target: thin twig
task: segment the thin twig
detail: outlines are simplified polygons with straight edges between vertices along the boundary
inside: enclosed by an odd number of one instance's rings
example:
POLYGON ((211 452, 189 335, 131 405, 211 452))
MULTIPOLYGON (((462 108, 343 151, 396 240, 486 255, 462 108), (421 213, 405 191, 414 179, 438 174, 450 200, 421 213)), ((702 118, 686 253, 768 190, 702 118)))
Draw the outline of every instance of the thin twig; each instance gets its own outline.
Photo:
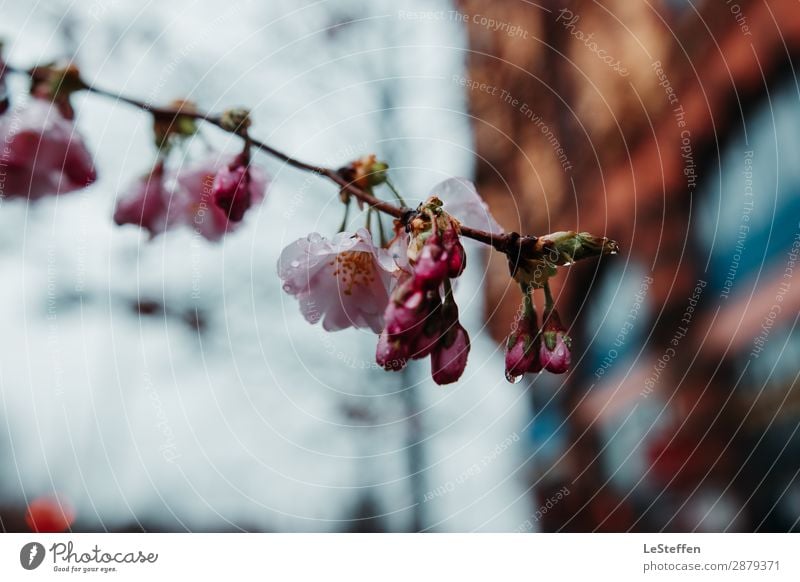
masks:
MULTIPOLYGON (((342 189, 374 209, 401 220, 408 218, 410 209, 404 206, 398 206, 380 199, 343 177, 337 170, 304 162, 293 157, 253 137, 247 133, 246 138, 250 140, 251 146, 299 170, 313 173, 332 181, 342 189)), ((82 81, 81 88, 88 92, 136 107, 166 121, 175 122, 182 117, 209 123, 229 133, 245 138, 241 132, 227 126, 222 122, 222 117, 195 110, 180 109, 172 107, 155 107, 146 102, 105 89, 82 81)), ((520 236, 513 233, 496 234, 467 226, 462 224, 459 231, 463 236, 491 246, 495 249, 508 255, 514 254, 526 258, 541 258, 543 251, 536 236, 520 236)), ((28 76, 34 81, 46 79, 51 70, 47 67, 35 67, 31 69, 23 69, 0 62, 0 68, 4 65, 6 71, 28 76)))

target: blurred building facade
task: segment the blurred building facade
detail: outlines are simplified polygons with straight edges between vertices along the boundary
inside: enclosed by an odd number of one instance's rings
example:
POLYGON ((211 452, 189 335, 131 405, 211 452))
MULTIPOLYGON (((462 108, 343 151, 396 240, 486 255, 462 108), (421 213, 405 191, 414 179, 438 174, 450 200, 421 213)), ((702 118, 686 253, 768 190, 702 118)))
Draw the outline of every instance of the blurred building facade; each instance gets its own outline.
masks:
MULTIPOLYGON (((798 374, 800 287, 795 261, 800 240, 800 174, 795 160, 800 126, 800 95, 793 65, 800 51, 800 22, 795 1, 658 2, 488 2, 459 1, 470 39, 468 92, 478 154, 477 185, 504 226, 531 234, 574 228, 608 236, 621 242, 622 255, 565 270, 556 279, 558 308, 573 324, 575 369, 556 383, 538 377, 527 386, 536 411, 531 445, 536 461, 530 477, 540 506, 565 487, 570 493, 542 515, 544 531, 797 530, 800 517, 798 374)), ((505 336, 520 298, 500 257, 491 257, 486 313, 497 341, 505 336)))

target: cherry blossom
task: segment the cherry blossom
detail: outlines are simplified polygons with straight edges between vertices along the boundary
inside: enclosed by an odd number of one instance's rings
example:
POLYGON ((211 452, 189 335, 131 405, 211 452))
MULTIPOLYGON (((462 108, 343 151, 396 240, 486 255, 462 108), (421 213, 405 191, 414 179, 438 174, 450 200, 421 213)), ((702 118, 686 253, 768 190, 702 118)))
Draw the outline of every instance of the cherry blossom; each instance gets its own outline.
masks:
MULTIPOLYGON (((230 220, 227 211, 221 207, 217 203, 225 188, 232 181, 229 173, 234 172, 243 176, 241 162, 237 157, 215 154, 188 166, 180 168, 172 174, 172 185, 178 214, 181 220, 208 240, 218 240, 227 233, 235 230, 246 209, 242 203, 237 203, 236 216, 240 220, 230 220), (218 179, 220 172, 222 177, 218 179)), ((248 188, 245 193, 239 193, 240 199, 244 199, 249 195, 248 205, 258 203, 264 198, 269 182, 267 175, 260 167, 250 164, 246 170, 249 174, 248 188)), ((239 181, 234 180, 234 187, 238 187, 239 181)))
POLYGON ((306 320, 313 324, 321 320, 323 328, 328 331, 337 331, 350 327, 371 329, 376 333, 380 333, 384 326, 383 316, 389 302, 389 290, 393 279, 392 275, 398 268, 387 251, 375 246, 370 232, 363 228, 354 233, 341 232, 329 240, 315 232, 292 243, 283 250, 279 260, 278 273, 283 282, 283 290, 298 299, 301 311, 306 320))
POLYGON ((285 291, 298 299, 302 315, 311 323, 321 322, 326 331, 366 327, 379 334, 375 360, 387 370, 401 370, 409 360, 430 357, 432 377, 439 385, 458 381, 466 367, 471 339, 459 320, 452 285, 465 271, 467 262, 462 236, 486 243, 507 256, 512 277, 526 290, 525 318, 506 341, 506 375, 509 379, 544 369, 563 374, 571 364, 571 342, 554 309, 547 280, 561 267, 579 260, 618 253, 617 242, 585 232, 561 231, 536 237, 504 232, 471 182, 463 178, 450 178, 435 185, 424 202, 412 210, 389 177, 389 165, 370 153, 336 169, 297 160, 250 135, 250 111, 240 107, 217 113, 204 113, 195 103, 180 99, 163 108, 86 83, 72 61, 65 66, 41 65, 28 69, 6 66, 0 57, 0 197, 23 197, 31 200, 84 188, 97 180, 92 157, 75 128, 71 96, 81 90, 112 98, 150 113, 158 158, 151 171, 135 179, 118 198, 113 220, 120 225, 133 224, 155 236, 177 226, 187 226, 208 240, 217 241, 240 225, 249 209, 264 199, 270 181, 263 169, 250 164, 251 151, 259 150, 291 166, 331 180, 337 185, 346 216, 354 197, 361 208, 368 205, 367 224, 372 225, 373 212, 394 216, 395 238, 385 244, 383 222, 378 221, 381 245, 376 245, 368 228, 327 239, 315 232, 284 248, 277 267, 285 291), (204 122, 244 139, 244 147, 238 155, 211 154, 201 160, 176 166, 175 155, 185 151, 204 122), (26 74, 31 82, 29 100, 10 113, 5 74, 26 74), (546 300, 544 325, 539 331, 531 300, 534 289, 545 289, 546 300), (381 196, 380 185, 392 191, 398 206, 381 196))
POLYGON ((257 165, 244 165, 239 156, 228 156, 216 154, 192 164, 166 171, 160 161, 151 173, 135 180, 118 201, 114 216, 116 224, 135 224, 150 232, 151 237, 179 224, 187 225, 207 239, 215 241, 236 228, 251 204, 259 202, 264 198, 268 184, 267 174, 257 165), (217 203, 224 198, 223 208, 217 203))
POLYGON ((84 188, 96 181, 96 174, 91 155, 71 120, 65 118, 59 110, 48 101, 33 97, 29 101, 0 117, 0 164, 4 175, 0 176, 0 196, 22 197, 34 200, 49 195, 63 194, 84 188))
POLYGON ((250 208, 252 201, 251 182, 253 175, 247 165, 243 155, 239 155, 229 164, 223 166, 216 174, 213 185, 213 194, 215 204, 224 211, 229 221, 238 222, 242 220, 246 211, 250 208))
POLYGON ((455 177, 440 182, 431 189, 429 196, 435 196, 443 202, 443 209, 450 215, 454 217, 460 222, 473 228, 481 229, 493 234, 501 234, 505 231, 497 222, 490 212, 488 206, 477 191, 473 183, 465 178, 455 177))
POLYGON ((152 172, 138 178, 131 184, 126 192, 121 195, 114 213, 114 220, 117 225, 132 224, 137 225, 146 230, 153 236, 165 231, 169 225, 168 211, 170 200, 164 182, 164 170, 162 164, 158 164, 152 172))

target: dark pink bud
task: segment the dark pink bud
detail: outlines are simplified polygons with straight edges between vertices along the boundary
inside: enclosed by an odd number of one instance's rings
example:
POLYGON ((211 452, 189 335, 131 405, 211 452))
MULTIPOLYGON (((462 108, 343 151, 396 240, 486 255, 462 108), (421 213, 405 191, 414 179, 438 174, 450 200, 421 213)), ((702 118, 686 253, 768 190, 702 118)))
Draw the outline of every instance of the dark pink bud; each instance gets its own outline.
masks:
POLYGON ((448 270, 448 277, 453 278, 457 278, 462 274, 466 267, 466 254, 455 227, 452 226, 443 233, 443 246, 447 254, 448 270))
POLYGON ((0 141, 3 145, 0 155, 0 163, 5 171, 4 179, 0 187, 0 195, 25 197, 31 199, 70 192, 83 188, 97 180, 91 156, 71 120, 65 118, 53 104, 34 97, 29 102, 17 108, 14 114, 0 117, 0 141))
POLYGON ((449 267, 448 260, 448 256, 441 245, 439 237, 432 235, 425 242, 418 258, 413 267, 414 279, 417 288, 432 289, 438 289, 448 275, 449 267))
MULTIPOLYGON (((239 226, 238 222, 229 219, 227 212, 216 203, 215 185, 218 174, 226 168, 241 166, 238 156, 231 159, 224 156, 214 155, 191 165, 180 168, 176 175, 176 191, 177 205, 181 209, 176 212, 182 215, 182 220, 208 240, 217 240, 239 226)), ((264 198, 269 182, 267 174, 258 166, 250 165, 247 169, 248 174, 247 189, 247 196, 239 198, 239 202, 234 202, 235 195, 231 200, 236 206, 235 211, 244 213, 241 202, 246 200, 248 205, 259 202, 264 198)), ((226 181, 235 185, 239 183, 235 177, 226 181)))
POLYGON ((548 340, 543 341, 540 350, 540 355, 541 365, 547 370, 556 374, 561 374, 567 372, 571 364, 571 355, 568 343, 570 338, 559 331, 548 346, 548 340), (553 346, 551 350, 549 345, 553 346))
POLYGON ((428 311, 425 304, 425 292, 414 287, 412 279, 408 279, 396 288, 387 306, 384 316, 386 331, 392 336, 397 336, 405 334, 420 332, 428 311))
POLYGON ((467 332, 457 321, 444 335, 431 356, 431 367, 433 380, 439 385, 449 384, 458 381, 465 369, 470 349, 470 342, 467 332))
POLYGON ((426 357, 431 354, 438 344, 440 337, 439 335, 435 333, 430 335, 424 332, 414 337, 409 349, 410 359, 421 359, 426 357))
POLYGON ((167 212, 168 202, 163 181, 163 167, 159 164, 150 174, 138 178, 119 199, 113 217, 116 224, 120 225, 129 224, 137 225, 147 230, 154 236, 166 230, 167 226, 167 212))
POLYGON ((515 381, 521 376, 529 372, 535 372, 541 370, 539 363, 539 352, 537 340, 531 330, 526 318, 520 322, 520 326, 518 330, 510 335, 507 341, 505 358, 506 378, 510 381, 515 381), (538 370, 534 369, 538 366, 538 370))
POLYGON ((542 342, 540 350, 540 361, 543 368, 555 374, 561 374, 566 372, 569 368, 571 364, 571 341, 564 328, 556 311, 554 310, 545 315, 545 321, 542 331, 542 342))
POLYGON ((90 185, 96 181, 97 175, 92 159, 90 155, 83 145, 73 140, 69 145, 64 160, 64 173, 69 180, 78 187, 85 187, 90 185))
POLYGON ((448 251, 448 270, 449 268, 448 276, 451 278, 457 278, 462 274, 466 267, 466 254, 461 244, 460 243, 448 251))
POLYGON ((248 167, 244 164, 241 156, 237 156, 233 163, 225 166, 217 172, 213 185, 213 193, 214 203, 225 212, 228 219, 233 222, 238 222, 242 220, 246 211, 250 208, 252 199, 249 186, 250 182, 250 175, 248 167))
POLYGON ((387 371, 398 371, 404 368, 407 362, 407 348, 401 341, 391 339, 388 333, 384 330, 380 335, 376 350, 376 362, 387 371))
POLYGON ((421 327, 421 332, 413 336, 410 345, 409 354, 412 359, 421 359, 431 354, 438 344, 441 338, 441 331, 444 324, 438 294, 433 297, 428 298, 426 308, 426 317, 421 327))

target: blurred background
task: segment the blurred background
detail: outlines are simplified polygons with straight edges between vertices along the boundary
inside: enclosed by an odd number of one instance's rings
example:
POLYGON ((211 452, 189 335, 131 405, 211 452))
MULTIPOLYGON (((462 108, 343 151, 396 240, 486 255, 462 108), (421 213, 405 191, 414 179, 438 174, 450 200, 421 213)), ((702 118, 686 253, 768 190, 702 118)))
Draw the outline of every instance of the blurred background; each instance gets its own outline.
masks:
MULTIPOLYGON (((786 531, 800 529, 799 285, 794 272, 800 246, 800 166, 795 162, 800 114, 794 60, 800 50, 800 19, 794 0, 501 2, 277 2, 186 0, 158 4, 106 1, 30 3, 14 0, 0 3, 4 57, 18 67, 60 58, 74 58, 87 80, 157 104, 184 97, 213 112, 245 103, 254 111, 253 135, 302 159, 337 166, 370 151, 387 160, 407 201, 423 199, 434 184, 452 175, 472 178, 505 229, 534 234, 573 228, 619 240, 622 254, 562 270, 554 281, 559 310, 574 339, 573 369, 564 376, 540 375, 509 385, 503 375, 503 346, 520 299, 503 259, 475 246, 456 294, 473 346, 465 376, 454 386, 436 388, 422 362, 396 375, 373 369, 374 334, 351 330, 329 334, 304 322, 295 301, 281 292, 275 265, 282 247, 309 232, 334 233, 342 217, 334 187, 266 158, 259 159, 275 178, 268 198, 221 246, 176 229, 154 239, 110 221, 117 195, 152 163, 150 120, 144 113, 88 94, 77 97, 78 125, 95 154, 101 178, 88 190, 31 204, 13 199, 0 203, 0 312, 5 323, 0 347, 0 530, 26 531, 25 510, 36 499, 58 496, 75 509, 74 531, 786 531)), ((232 145, 211 127, 196 140, 222 148, 232 145)), ((24 79, 13 79, 13 90, 24 92, 24 79)))

